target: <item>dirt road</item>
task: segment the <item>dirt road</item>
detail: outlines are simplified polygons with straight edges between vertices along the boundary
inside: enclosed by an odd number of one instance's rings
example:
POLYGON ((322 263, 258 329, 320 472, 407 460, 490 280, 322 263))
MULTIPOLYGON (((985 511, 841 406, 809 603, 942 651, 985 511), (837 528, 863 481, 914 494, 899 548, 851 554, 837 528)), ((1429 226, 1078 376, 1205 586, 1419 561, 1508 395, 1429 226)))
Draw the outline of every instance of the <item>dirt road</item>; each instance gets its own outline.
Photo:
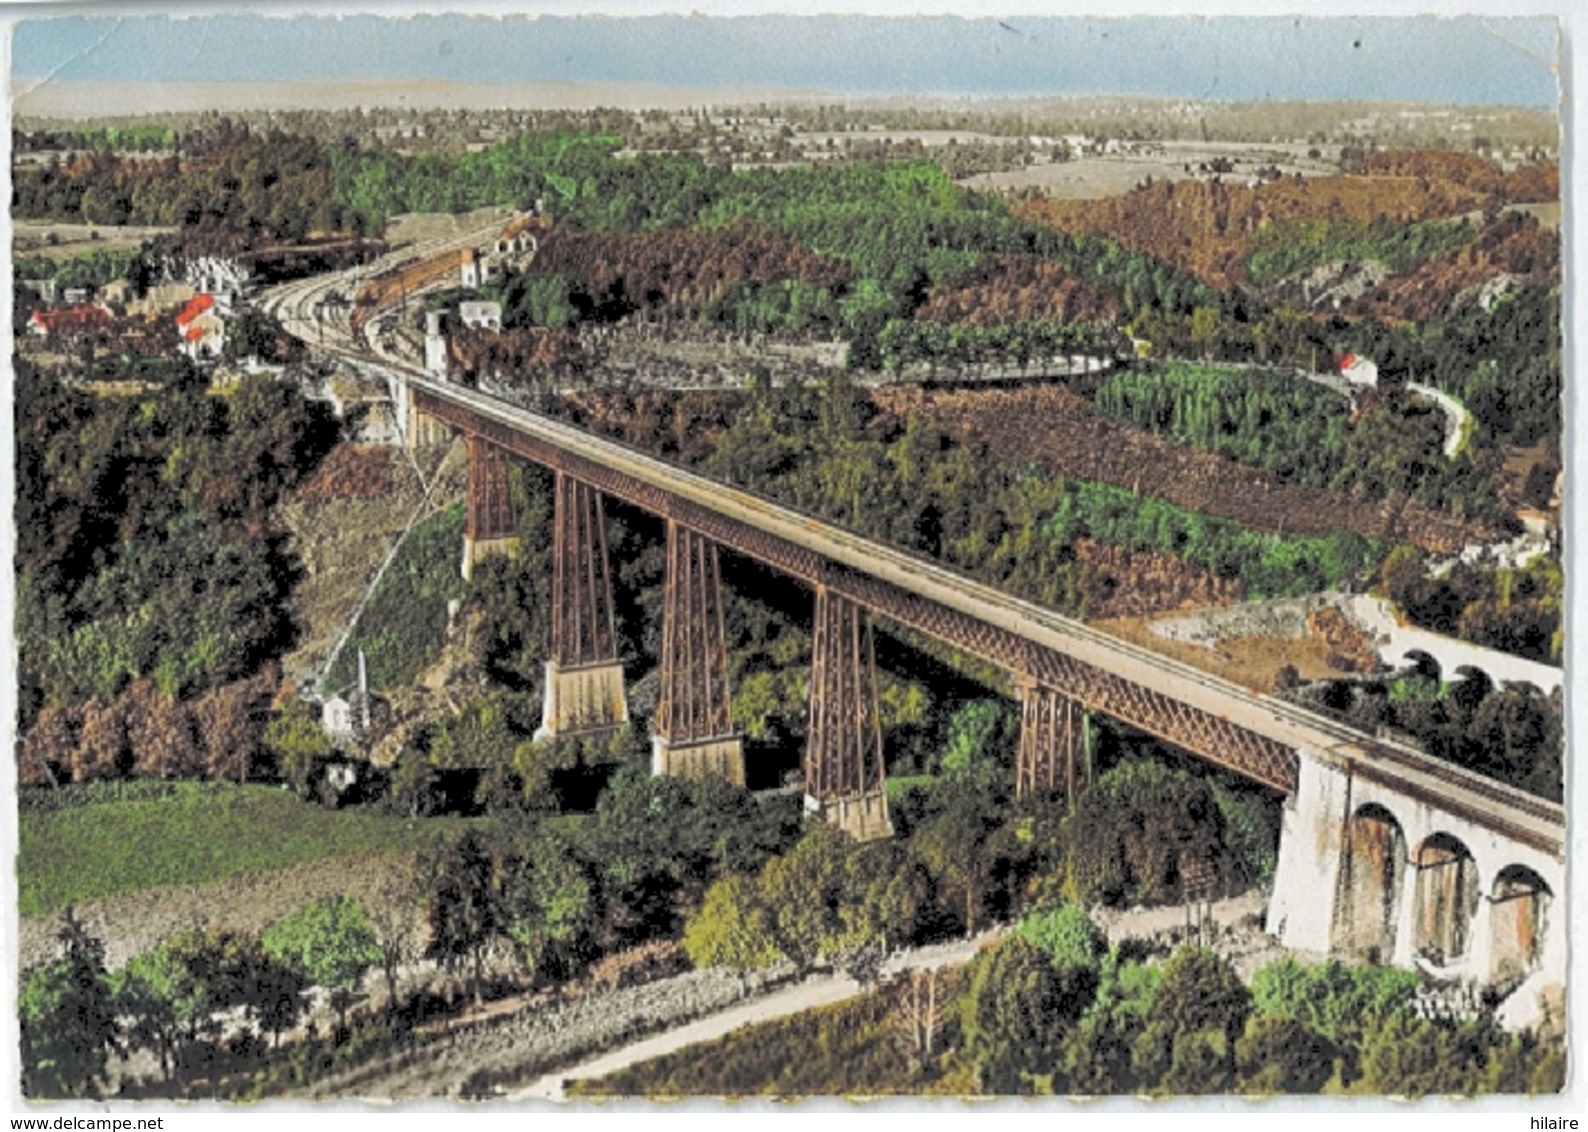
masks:
MULTIPOLYGON (((860 983, 845 974, 815 975, 801 983, 667 1031, 647 1037, 569 1068, 545 1075, 528 1088, 510 1096, 508 1100, 563 1100, 567 1081, 599 1077, 692 1045, 721 1037, 739 1028, 836 1003, 865 992, 860 983)), ((881 970, 884 975, 915 969, 930 969, 964 962, 1003 935, 1003 929, 983 933, 971 939, 913 949, 886 961, 881 970)))

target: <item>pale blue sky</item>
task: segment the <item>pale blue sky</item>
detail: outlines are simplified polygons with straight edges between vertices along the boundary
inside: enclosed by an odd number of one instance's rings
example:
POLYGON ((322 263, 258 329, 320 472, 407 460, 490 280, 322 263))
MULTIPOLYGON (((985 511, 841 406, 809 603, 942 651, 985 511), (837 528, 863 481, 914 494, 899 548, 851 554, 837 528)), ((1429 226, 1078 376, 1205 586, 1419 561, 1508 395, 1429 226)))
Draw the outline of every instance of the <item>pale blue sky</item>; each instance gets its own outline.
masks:
POLYGON ((1051 94, 1120 93, 1219 99, 1405 99, 1468 104, 1557 105, 1555 25, 1546 19, 1406 18, 1038 18, 701 16, 490 18, 450 15, 413 18, 103 17, 24 20, 16 27, 12 68, 18 77, 113 81, 267 81, 424 78, 494 83, 550 81, 626 82, 703 87, 790 87, 846 93, 1051 94))

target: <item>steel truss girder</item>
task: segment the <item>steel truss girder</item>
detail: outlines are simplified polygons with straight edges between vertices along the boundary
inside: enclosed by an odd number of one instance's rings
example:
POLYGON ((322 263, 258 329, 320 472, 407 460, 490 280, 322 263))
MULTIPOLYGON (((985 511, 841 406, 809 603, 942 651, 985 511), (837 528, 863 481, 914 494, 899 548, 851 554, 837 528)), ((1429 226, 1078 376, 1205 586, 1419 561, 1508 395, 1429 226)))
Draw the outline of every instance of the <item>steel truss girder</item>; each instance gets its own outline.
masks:
POLYGON ((880 579, 845 568, 813 550, 740 521, 639 478, 416 388, 414 406, 466 432, 478 433, 504 449, 570 476, 614 497, 680 523, 733 552, 744 554, 904 626, 927 634, 963 652, 1070 697, 1083 705, 1183 748, 1200 757, 1282 792, 1295 790, 1300 756, 1286 744, 1028 639, 1013 630, 970 615, 880 579))
POLYGON ((714 543, 670 518, 668 522, 662 622, 660 699, 653 722, 653 732, 669 744, 683 744, 731 736, 732 724, 718 550, 714 543))

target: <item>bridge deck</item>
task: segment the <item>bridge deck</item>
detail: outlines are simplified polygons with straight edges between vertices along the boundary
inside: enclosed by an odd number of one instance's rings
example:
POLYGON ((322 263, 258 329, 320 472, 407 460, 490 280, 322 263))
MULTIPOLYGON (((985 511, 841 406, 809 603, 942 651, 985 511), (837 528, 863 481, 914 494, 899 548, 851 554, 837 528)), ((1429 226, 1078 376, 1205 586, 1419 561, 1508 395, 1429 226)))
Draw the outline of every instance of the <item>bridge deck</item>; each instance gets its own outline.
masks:
MULTIPOLYGON (((610 494, 685 523, 739 551, 761 559, 814 585, 827 585, 901 623, 921 629, 1012 672, 1026 672, 1103 710, 1280 789, 1292 789, 1295 775, 1265 749, 1240 761, 1221 756, 1221 745, 1257 740, 1294 758, 1294 751, 1378 780, 1487 828, 1562 857, 1564 853, 1564 808, 1398 744, 1376 740, 1291 704, 1259 694, 958 574, 939 563, 875 542, 826 521, 720 483, 557 421, 460 387, 436 382, 418 371, 383 360, 377 365, 400 374, 414 390, 415 407, 530 459, 580 475, 610 494), (1164 704, 1183 705, 1193 714, 1188 730, 1204 741, 1188 743, 1179 730, 1156 723, 1164 704)), ((348 360, 369 366, 368 356, 350 355, 348 360)))

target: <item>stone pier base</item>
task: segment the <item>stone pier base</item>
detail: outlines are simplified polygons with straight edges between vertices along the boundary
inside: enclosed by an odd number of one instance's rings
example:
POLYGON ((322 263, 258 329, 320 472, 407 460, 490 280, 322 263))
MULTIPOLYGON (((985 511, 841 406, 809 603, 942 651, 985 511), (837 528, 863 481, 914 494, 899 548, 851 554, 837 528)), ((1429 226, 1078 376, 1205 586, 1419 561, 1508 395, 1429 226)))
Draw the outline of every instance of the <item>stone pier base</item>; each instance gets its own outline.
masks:
POLYGON ((462 576, 465 580, 471 580, 474 568, 478 563, 491 556, 509 556, 516 552, 519 544, 517 537, 506 537, 477 539, 464 534, 461 568, 462 576))
POLYGON ((552 661, 547 662, 542 724, 534 734, 535 739, 574 737, 614 730, 629 722, 622 665, 614 661, 577 667, 563 667, 552 661))
POLYGON ((878 791, 821 800, 805 794, 805 809, 847 833, 857 841, 863 842, 892 836, 893 830, 885 793, 878 791))
POLYGON ((739 786, 745 785, 745 766, 742 740, 737 736, 675 743, 654 735, 652 741, 652 775, 695 778, 717 777, 739 786))

